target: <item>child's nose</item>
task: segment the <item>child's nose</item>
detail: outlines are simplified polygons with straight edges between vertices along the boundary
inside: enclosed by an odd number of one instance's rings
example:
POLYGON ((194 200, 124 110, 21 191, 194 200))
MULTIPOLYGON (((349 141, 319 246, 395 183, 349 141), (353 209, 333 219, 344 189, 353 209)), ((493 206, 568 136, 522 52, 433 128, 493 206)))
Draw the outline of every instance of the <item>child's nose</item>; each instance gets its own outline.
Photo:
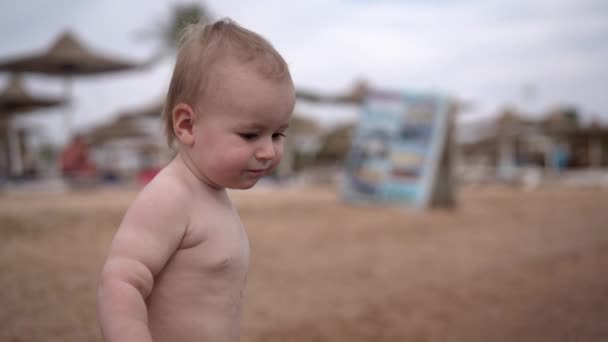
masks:
POLYGON ((256 158, 260 160, 270 160, 276 157, 276 152, 274 144, 272 140, 273 139, 264 139, 261 143, 261 144, 257 149, 255 155, 256 158))

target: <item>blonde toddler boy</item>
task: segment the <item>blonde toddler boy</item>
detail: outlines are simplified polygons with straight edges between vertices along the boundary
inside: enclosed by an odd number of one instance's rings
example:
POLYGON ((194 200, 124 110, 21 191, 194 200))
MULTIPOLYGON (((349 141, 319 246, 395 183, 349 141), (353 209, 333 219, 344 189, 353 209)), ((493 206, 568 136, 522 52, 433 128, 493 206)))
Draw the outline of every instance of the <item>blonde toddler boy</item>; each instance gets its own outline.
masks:
POLYGON ((265 39, 225 18, 207 26, 192 25, 184 33, 167 97, 163 118, 169 143, 176 148, 176 156, 139 194, 128 210, 112 242, 101 274, 98 295, 99 318, 103 336, 107 342, 137 342, 238 341, 242 302, 249 264, 249 240, 238 215, 225 189, 248 189, 277 165, 282 156, 284 138, 295 102, 295 91, 288 68, 283 58, 265 39))

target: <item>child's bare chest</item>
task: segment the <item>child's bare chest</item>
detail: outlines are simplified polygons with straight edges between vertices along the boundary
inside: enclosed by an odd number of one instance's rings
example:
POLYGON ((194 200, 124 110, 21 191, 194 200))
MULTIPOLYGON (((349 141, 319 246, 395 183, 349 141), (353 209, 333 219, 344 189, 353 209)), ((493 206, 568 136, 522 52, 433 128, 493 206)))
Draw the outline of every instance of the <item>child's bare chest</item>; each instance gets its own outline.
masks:
POLYGON ((158 329, 154 330, 159 340, 163 340, 162 336, 172 337, 165 340, 186 340, 175 337, 187 332, 194 336, 205 336, 196 340, 221 340, 216 337, 223 335, 225 339, 238 340, 238 328, 244 291, 249 267, 250 250, 248 237, 237 215, 212 215, 193 216, 180 246, 157 280, 152 295, 148 301, 149 319, 158 329))
POLYGON ((213 273, 216 277, 224 272, 228 276, 232 275, 238 277, 241 273, 246 273, 249 267, 250 249, 248 237, 244 228, 238 216, 232 215, 211 216, 207 215, 193 215, 188 232, 184 238, 178 252, 182 261, 187 263, 199 272, 206 273, 213 273))

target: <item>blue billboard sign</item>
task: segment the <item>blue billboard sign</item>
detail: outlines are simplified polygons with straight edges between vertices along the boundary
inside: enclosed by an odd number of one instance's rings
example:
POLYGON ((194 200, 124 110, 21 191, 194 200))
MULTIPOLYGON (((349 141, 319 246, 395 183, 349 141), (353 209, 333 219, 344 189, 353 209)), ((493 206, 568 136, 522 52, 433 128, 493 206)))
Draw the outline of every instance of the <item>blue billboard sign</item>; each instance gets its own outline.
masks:
POLYGON ((347 158, 344 180, 341 191, 344 200, 357 203, 372 202, 391 202, 407 206, 421 208, 428 206, 435 186, 441 165, 441 157, 445 150, 448 125, 448 102, 443 96, 400 92, 384 92, 372 91, 365 100, 359 123, 352 140, 351 149, 347 158))

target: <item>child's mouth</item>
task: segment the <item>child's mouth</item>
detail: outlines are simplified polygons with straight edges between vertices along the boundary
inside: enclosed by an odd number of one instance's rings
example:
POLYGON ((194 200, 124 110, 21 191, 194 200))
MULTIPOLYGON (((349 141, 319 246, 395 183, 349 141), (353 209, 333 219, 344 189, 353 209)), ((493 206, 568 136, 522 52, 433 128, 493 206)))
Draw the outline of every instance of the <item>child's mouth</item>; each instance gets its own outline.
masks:
POLYGON ((251 169, 246 171, 247 173, 253 176, 261 176, 265 174, 267 170, 268 169, 251 169))

